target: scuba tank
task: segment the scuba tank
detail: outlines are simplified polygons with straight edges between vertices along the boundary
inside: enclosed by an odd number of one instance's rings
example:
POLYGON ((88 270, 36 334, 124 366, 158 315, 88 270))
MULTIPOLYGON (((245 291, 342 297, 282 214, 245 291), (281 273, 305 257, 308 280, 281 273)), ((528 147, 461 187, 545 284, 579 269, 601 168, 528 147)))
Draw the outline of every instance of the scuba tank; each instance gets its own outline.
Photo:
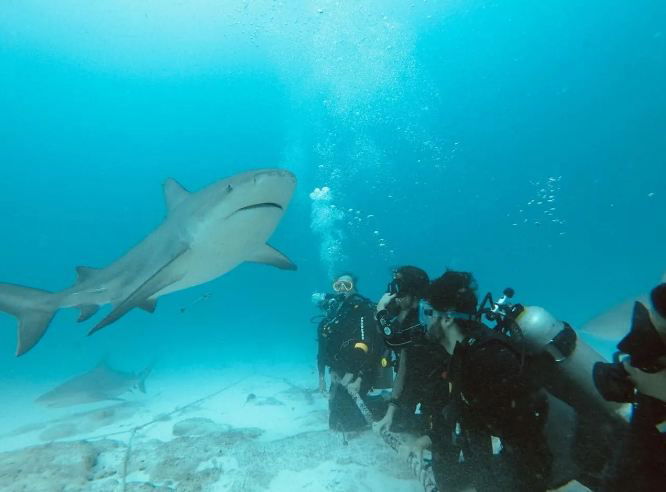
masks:
POLYGON ((534 306, 522 307, 515 318, 515 322, 521 333, 528 354, 536 358, 536 367, 544 372, 543 379, 546 389, 555 396, 579 411, 601 412, 615 416, 622 405, 606 401, 596 388, 593 378, 593 367, 598 362, 605 362, 604 358, 583 340, 578 335, 569 324, 558 320, 542 307, 534 306))
POLYGON ((530 360, 528 368, 551 394, 568 404, 579 412, 601 414, 620 419, 618 411, 622 405, 606 401, 596 388, 593 378, 594 363, 606 361, 603 357, 585 342, 568 323, 558 320, 542 307, 536 306, 525 306, 510 303, 514 293, 513 289, 507 288, 498 302, 493 302, 490 294, 486 295, 480 307, 480 314, 497 323, 496 330, 515 340, 530 360), (492 307, 484 309, 485 304, 489 301, 492 307))

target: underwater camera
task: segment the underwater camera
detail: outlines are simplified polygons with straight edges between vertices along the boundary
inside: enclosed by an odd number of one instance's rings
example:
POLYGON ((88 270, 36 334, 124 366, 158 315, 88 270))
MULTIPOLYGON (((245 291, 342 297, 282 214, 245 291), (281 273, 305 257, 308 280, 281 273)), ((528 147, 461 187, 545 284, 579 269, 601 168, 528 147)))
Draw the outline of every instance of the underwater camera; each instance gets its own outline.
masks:
POLYGON ((392 347, 397 347, 404 346, 413 342, 417 333, 423 333, 423 327, 418 323, 408 325, 404 324, 399 320, 400 308, 398 301, 394 298, 388 303, 384 309, 376 313, 376 319, 379 331, 387 346, 392 347))
POLYGON ((340 294, 322 293, 313 293, 311 297, 313 304, 314 304, 328 315, 336 311, 339 305, 344 299, 344 295, 340 294))
MULTIPOLYGON (((666 344, 651 319, 650 314, 645 305, 640 302, 635 302, 633 311, 630 331, 617 345, 618 352, 614 354, 612 363, 597 362, 593 369, 593 379, 597 389, 604 399, 615 402, 630 403, 635 401, 635 387, 624 367, 623 362, 628 361, 631 366, 647 373, 656 373, 666 368, 666 344)), ((666 283, 654 288, 651 294, 651 299, 656 315, 660 317, 666 321, 666 283)))

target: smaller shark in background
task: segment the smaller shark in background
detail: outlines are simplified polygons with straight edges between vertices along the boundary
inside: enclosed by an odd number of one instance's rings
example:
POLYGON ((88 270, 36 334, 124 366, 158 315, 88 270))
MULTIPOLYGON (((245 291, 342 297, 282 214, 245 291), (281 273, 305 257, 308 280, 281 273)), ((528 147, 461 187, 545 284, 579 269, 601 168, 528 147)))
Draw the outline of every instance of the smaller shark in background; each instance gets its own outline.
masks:
POLYGON ((90 334, 114 322, 136 307, 153 313, 158 298, 168 293, 189 288, 213 280, 244 262, 263 263, 287 270, 295 270, 296 266, 284 255, 266 243, 281 219, 295 190, 296 178, 290 171, 279 169, 262 169, 243 173, 216 182, 196 192, 189 192, 172 178, 168 179, 164 185, 167 213, 164 222, 129 251, 105 268, 77 267, 77 282, 70 288, 57 292, 53 292, 0 282, 0 310, 15 316, 19 320, 17 355, 21 355, 37 345, 58 309, 74 307, 80 310, 79 322, 90 319, 102 305, 112 304, 113 309, 91 329, 90 334))
POLYGON ((137 374, 119 371, 111 368, 104 360, 93 369, 70 379, 37 398, 35 402, 48 407, 64 407, 110 400, 117 400, 124 401, 118 396, 138 388, 142 393, 146 393, 145 381, 152 369, 152 364, 137 374))

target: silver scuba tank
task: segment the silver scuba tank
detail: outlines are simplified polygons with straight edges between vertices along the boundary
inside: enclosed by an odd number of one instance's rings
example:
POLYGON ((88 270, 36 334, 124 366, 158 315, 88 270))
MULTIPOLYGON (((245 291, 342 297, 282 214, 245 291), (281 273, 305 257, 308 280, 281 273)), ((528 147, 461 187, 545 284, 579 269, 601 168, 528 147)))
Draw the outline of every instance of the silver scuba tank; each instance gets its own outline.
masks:
POLYGON ((549 363, 538 365, 539 369, 545 371, 544 378, 546 387, 553 395, 567 403, 579 412, 600 412, 609 416, 619 418, 618 412, 622 405, 606 401, 597 390, 593 380, 593 367, 596 362, 607 362, 604 358, 583 340, 578 335, 568 324, 557 319, 540 306, 527 306, 516 316, 515 321, 521 332, 527 353, 533 356, 548 358, 545 354, 549 354, 552 359, 549 363))

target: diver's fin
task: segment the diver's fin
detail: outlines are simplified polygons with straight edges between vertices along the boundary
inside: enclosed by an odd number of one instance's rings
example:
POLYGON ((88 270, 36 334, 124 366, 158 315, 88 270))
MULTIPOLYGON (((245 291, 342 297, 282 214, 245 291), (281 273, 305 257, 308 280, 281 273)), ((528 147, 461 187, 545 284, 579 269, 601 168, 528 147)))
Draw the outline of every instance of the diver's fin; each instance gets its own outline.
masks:
POLYGON ((246 259, 246 261, 270 265, 285 270, 297 270, 297 266, 283 254, 268 244, 264 244, 246 259))
POLYGON ((12 284, 0 284, 0 310, 11 314, 17 318, 19 322, 17 335, 18 341, 16 355, 20 356, 35 346, 45 333, 51 321, 59 307, 60 295, 46 291, 12 284))
POLYGON ((139 308, 147 312, 152 313, 155 311, 156 307, 157 298, 150 298, 145 300, 142 304, 138 305, 139 308))
POLYGON ((76 266, 77 279, 77 283, 83 282, 87 280, 99 270, 99 269, 91 267, 83 266, 76 266))
POLYGON ((78 306, 80 310, 80 315, 76 322, 82 322, 87 320, 93 316, 99 310, 99 306, 95 304, 87 304, 78 306))
POLYGON ((157 293, 164 288, 178 281, 183 277, 184 272, 175 277, 168 274, 168 267, 188 250, 187 246, 182 246, 173 256, 131 294, 124 300, 117 305, 108 315, 89 331, 88 335, 90 335, 114 322, 135 307, 141 306, 145 304, 157 293))
POLYGON ((164 189, 165 199, 167 207, 168 213, 172 210, 186 198, 191 192, 188 191, 173 178, 168 178, 163 185, 164 189))

